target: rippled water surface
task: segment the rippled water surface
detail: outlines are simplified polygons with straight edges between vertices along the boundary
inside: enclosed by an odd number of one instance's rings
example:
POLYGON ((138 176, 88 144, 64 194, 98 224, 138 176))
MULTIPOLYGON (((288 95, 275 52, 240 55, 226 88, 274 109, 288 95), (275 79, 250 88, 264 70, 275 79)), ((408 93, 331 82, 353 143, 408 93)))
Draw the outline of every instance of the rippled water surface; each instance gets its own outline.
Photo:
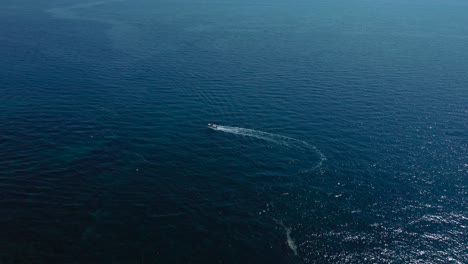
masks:
POLYGON ((62 1, 2 0, 0 10, 0 263, 417 263, 468 263, 468 222, 468 5, 467 1, 340 0, 282 1, 208 0, 62 1), (220 124, 216 129, 207 128, 209 122, 220 124))

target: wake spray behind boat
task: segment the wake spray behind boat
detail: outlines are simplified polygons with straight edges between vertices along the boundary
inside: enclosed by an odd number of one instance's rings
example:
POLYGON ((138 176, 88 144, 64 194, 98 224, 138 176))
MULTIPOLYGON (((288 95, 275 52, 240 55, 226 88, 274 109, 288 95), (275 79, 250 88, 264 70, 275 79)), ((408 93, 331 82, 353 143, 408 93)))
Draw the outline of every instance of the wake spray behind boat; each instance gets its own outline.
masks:
MULTIPOLYGON (((304 141, 299 140, 292 138, 284 136, 257 130, 243 128, 239 127, 235 127, 219 125, 212 123, 208 123, 208 128, 218 131, 242 136, 255 138, 271 142, 275 144, 280 145, 295 151, 296 152, 301 152, 304 154, 308 153, 316 156, 315 159, 311 159, 313 164, 310 164, 310 167, 302 169, 301 172, 307 172, 312 171, 321 167, 323 163, 326 159, 325 155, 316 147, 304 141)), ((306 160, 310 160, 310 156, 306 160)))

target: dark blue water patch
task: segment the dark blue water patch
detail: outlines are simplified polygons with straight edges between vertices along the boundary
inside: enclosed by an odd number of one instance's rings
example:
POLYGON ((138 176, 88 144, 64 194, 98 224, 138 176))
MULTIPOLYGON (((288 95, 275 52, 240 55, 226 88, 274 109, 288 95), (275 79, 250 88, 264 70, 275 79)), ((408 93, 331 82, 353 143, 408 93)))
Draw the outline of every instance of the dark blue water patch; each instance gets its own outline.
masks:
POLYGON ((0 262, 9 263, 196 263, 200 262, 249 263, 423 262, 428 263, 466 262, 467 113, 466 30, 465 2, 452 0, 442 4, 436 1, 360 3, 339 1, 323 2, 212 2, 120 1, 14 2, 6 0, 1 5, 2 34, 0 84, 0 234, 0 262), (267 139, 207 129, 207 122, 277 135, 267 139), (292 145, 275 142, 275 137, 297 139, 292 145), (312 170, 321 158, 319 151, 327 158, 318 168, 312 170), (301 141, 314 148, 306 149, 301 141))

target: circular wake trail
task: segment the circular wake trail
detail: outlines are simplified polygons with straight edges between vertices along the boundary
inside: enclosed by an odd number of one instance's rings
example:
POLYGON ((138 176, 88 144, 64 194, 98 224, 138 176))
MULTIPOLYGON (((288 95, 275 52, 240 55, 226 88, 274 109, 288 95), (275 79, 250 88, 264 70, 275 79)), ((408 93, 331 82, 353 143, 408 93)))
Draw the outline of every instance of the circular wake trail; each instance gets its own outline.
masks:
POLYGON ((311 150, 319 156, 319 160, 317 164, 312 168, 305 171, 305 172, 309 171, 314 170, 321 167, 326 158, 324 154, 320 150, 306 142, 292 138, 284 136, 266 132, 256 130, 237 127, 225 126, 218 125, 215 127, 208 127, 214 130, 249 137, 251 137, 271 142, 275 144, 285 146, 292 149, 311 150))

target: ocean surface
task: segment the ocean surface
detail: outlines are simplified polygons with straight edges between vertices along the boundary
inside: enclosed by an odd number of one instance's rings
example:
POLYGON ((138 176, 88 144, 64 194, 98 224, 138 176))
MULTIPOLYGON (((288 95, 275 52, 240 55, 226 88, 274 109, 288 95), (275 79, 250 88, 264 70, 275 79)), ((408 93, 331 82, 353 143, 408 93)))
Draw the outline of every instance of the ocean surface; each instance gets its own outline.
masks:
POLYGON ((134 0, 130 1, 56 0, 1 0, 0 9, 0 264, 74 263, 243 263, 468 263, 468 2, 464 0, 257 0, 134 0), (216 128, 207 128, 209 121, 220 125, 216 128))

